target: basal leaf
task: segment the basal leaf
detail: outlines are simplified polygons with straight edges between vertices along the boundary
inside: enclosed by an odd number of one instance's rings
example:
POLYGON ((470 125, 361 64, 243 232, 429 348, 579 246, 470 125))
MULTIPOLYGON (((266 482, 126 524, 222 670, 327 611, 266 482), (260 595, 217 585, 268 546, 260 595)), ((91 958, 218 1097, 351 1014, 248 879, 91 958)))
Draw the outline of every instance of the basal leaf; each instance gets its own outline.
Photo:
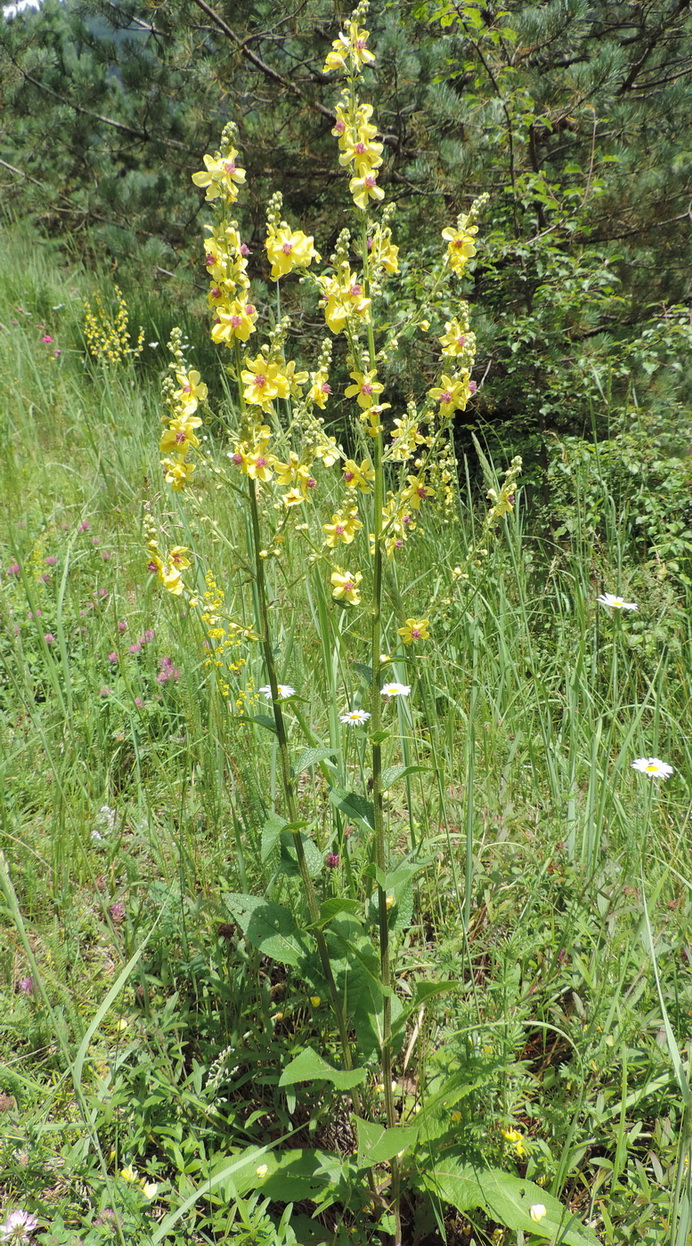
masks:
POLYGON ((423 1170, 423 1182, 429 1190, 462 1212, 479 1208, 514 1232, 520 1231, 552 1242, 559 1241, 562 1246, 597 1246, 597 1239, 594 1233, 585 1227, 555 1198, 536 1184, 495 1168, 484 1169, 451 1158, 423 1170), (537 1214, 531 1217, 532 1206, 537 1214))

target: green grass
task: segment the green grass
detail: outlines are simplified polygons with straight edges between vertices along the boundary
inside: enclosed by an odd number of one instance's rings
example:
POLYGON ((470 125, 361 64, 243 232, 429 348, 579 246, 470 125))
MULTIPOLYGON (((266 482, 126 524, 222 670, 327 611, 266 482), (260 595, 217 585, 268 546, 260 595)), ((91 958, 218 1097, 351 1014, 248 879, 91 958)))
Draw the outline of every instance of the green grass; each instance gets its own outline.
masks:
MULTIPOLYGON (((297 1199, 290 1227, 278 1225, 286 1198, 232 1197, 231 1176, 205 1186, 239 1148, 257 1147, 256 1164, 272 1162, 286 1141, 346 1156, 352 1136, 343 1094, 321 1082, 279 1086, 280 1071, 308 1045, 339 1062, 329 1010, 300 972, 270 960, 243 938, 225 896, 245 890, 300 909, 300 894, 266 822, 280 795, 279 758, 272 733, 240 716, 232 702, 243 692, 254 717, 266 708, 255 692, 267 680, 258 645, 246 644, 230 700, 219 692, 198 618, 152 584, 145 565, 148 524, 195 551, 200 591, 210 568, 236 618, 254 627, 256 604, 242 559, 246 516, 227 480, 227 447, 220 422, 209 430, 191 498, 162 489, 157 446, 161 406, 153 362, 106 372, 85 361, 81 306, 93 287, 37 240, 15 231, 0 241, 0 365, 6 381, 0 419, 0 845, 7 862, 1 907, 0 1192, 4 1209, 25 1208, 38 1216, 40 1242, 155 1241, 162 1217, 179 1241, 264 1240, 363 1244, 381 1235, 342 1200, 308 1225, 309 1204, 297 1199), (152 1200, 119 1174, 127 1164, 159 1186, 152 1200), (158 682, 165 656, 181 676, 158 682)), ((669 1242, 674 1189, 683 1190, 689 1139, 684 1104, 692 967, 692 863, 689 850, 690 698, 688 601, 675 579, 661 579, 620 540, 617 512, 598 544, 579 531, 555 539, 522 497, 468 581, 454 578, 482 522, 483 502, 462 494, 460 522, 430 516, 385 583, 385 646, 391 652, 406 614, 430 615, 433 642, 392 669, 413 695, 387 711, 399 729, 383 764, 417 767, 387 789, 387 831, 393 860, 415 853, 422 868, 398 897, 396 992, 405 1001, 426 980, 452 981, 457 989, 430 998, 401 1035, 394 1063, 401 1124, 414 1121, 424 1092, 462 1071, 465 1093, 442 1107, 468 1153, 534 1181, 561 1200, 606 1243, 669 1242), (676 774, 658 786, 630 768, 636 756, 669 760, 676 774), (594 599, 605 589, 639 602, 637 616, 602 611, 594 599), (503 1138, 503 1128, 523 1135, 519 1147, 503 1138)), ((325 592, 320 567, 306 569, 304 549, 291 546, 268 568, 279 671, 303 697, 289 716, 293 762, 309 743, 332 749, 345 784, 366 792, 368 777, 357 732, 345 732, 338 713, 365 693, 367 644, 325 592)), ((368 885, 369 842, 359 819, 329 803, 323 756, 298 776, 300 814, 312 823, 319 899, 359 896, 368 885), (340 854, 336 870, 320 868, 329 852, 340 854)), ((410 1193, 407 1222, 421 1243, 456 1243, 523 1240, 476 1212, 469 1220, 410 1193)), ((358 1036, 369 1076, 363 1094, 377 1119, 376 1065, 366 1037, 358 1036)))

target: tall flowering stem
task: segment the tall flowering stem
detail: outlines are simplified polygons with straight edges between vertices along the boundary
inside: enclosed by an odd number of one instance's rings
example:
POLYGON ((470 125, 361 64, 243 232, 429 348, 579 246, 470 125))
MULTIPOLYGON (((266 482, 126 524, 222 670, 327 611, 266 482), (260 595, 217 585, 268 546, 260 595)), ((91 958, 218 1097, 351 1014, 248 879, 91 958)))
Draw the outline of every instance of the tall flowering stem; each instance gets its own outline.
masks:
MULTIPOLYGON (((309 267, 320 260, 313 239, 284 220, 282 195, 274 193, 268 205, 264 250, 276 288, 276 318, 259 346, 249 342, 262 323, 252 300, 246 247, 230 210, 246 178, 239 164, 235 126, 226 126, 218 150, 192 178, 219 210, 205 240, 205 263, 211 283, 207 299, 214 316, 211 339, 231 352, 227 371, 237 382, 240 412, 228 454, 236 480, 231 486, 246 499, 249 512, 249 567, 253 580, 258 637, 262 650, 277 743, 284 812, 291 831, 312 934, 331 1001, 346 1070, 354 1068, 346 1009, 334 976, 316 888, 310 872, 289 748, 290 686, 281 682, 273 642, 267 560, 280 557, 287 534, 306 543, 308 562, 320 565, 329 581, 334 608, 365 613, 363 643, 369 646, 371 685, 369 712, 355 704, 339 717, 353 729, 369 723, 372 772, 372 839, 370 849, 377 884, 376 922, 368 923, 369 904, 360 910, 358 939, 376 938, 379 948, 379 1018, 381 1072, 388 1129, 397 1126, 392 1074, 393 918, 397 898, 388 891, 390 864, 383 803, 383 744, 389 737, 386 706, 393 696, 410 694, 410 687, 384 678, 383 648, 394 652, 382 618, 385 562, 394 559, 415 531, 422 513, 434 498, 447 516, 452 514, 457 475, 451 427, 455 411, 464 410, 476 384, 470 379, 476 351, 467 302, 447 290, 450 277, 459 279, 474 252, 480 199, 441 234, 448 247, 429 286, 425 304, 406 314, 392 332, 384 324, 376 347, 374 310, 386 279, 400 270, 390 224, 395 205, 385 205, 375 222, 371 215, 385 197, 378 183, 384 151, 370 105, 359 100, 357 88, 363 69, 374 61, 363 24, 368 0, 361 1, 327 56, 324 69, 347 79, 335 111, 339 156, 360 223, 355 239, 343 228, 325 271, 312 275, 309 267), (431 328, 425 309, 441 332, 437 383, 415 398, 384 428, 385 367, 398 345, 394 332, 410 338, 431 328), (318 296, 328 332, 312 372, 286 356, 289 319, 282 315, 279 281, 300 274, 318 296), (327 432, 322 414, 332 394, 329 380, 333 338, 346 340, 346 362, 352 383, 344 388, 371 452, 356 461, 327 432), (342 500, 327 523, 313 506, 322 470, 335 467, 341 474, 342 500), (356 561, 365 536, 369 538, 372 579, 369 600, 364 601, 367 579, 356 561)), ((174 380, 168 379, 166 428, 161 443, 165 479, 172 489, 184 489, 191 481, 206 386, 188 366, 180 338, 172 338, 174 380)), ((193 603, 182 574, 190 565, 186 549, 177 546, 167 554, 153 537, 149 547, 149 568, 169 592, 193 603)), ((395 646, 423 645, 430 637, 430 619, 400 615, 395 646)), ((500 492, 493 494, 487 531, 512 509, 518 464, 514 464, 500 492)), ((402 1243, 399 1160, 394 1157, 388 1199, 395 1243, 402 1243)), ((294 715, 311 748, 318 742, 297 705, 294 715)), ((350 1094, 357 1114, 361 1113, 361 1098, 354 1088, 350 1094)), ((486 551, 477 550, 471 560, 475 564, 486 551)), ((331 767, 322 770, 330 784, 331 767)))

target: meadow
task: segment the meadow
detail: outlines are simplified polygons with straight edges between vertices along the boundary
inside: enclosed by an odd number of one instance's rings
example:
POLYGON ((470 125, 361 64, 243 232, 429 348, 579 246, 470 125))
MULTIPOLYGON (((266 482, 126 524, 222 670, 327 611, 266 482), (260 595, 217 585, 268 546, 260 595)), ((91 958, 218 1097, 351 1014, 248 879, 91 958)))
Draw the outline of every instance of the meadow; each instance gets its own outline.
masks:
MULTIPOLYGON (((617 489, 597 450, 576 468, 567 524, 513 456, 490 451, 483 427, 456 453, 447 418, 457 374, 430 391, 443 414, 400 423, 398 451, 383 448, 374 336, 355 330, 328 386, 329 350, 313 362, 311 394, 351 387, 355 418, 292 395, 300 416, 291 416, 280 305, 265 318, 266 353, 217 330, 212 350, 201 310, 176 312, 141 288, 121 296, 111 273, 96 278, 26 226, 14 225, 0 235, 0 475, 0 984, 0 1188, 3 1240, 60 1243, 242 1242, 309 1246, 378 1243, 685 1244, 690 1232, 692 926, 690 814, 689 581, 631 533, 632 493, 617 489)), ((359 254, 372 285, 352 282, 351 322, 391 256, 387 217, 359 254)), ((285 240, 312 259, 272 201, 268 227, 278 271, 285 240)), ((214 187, 216 153, 197 184, 214 187)))

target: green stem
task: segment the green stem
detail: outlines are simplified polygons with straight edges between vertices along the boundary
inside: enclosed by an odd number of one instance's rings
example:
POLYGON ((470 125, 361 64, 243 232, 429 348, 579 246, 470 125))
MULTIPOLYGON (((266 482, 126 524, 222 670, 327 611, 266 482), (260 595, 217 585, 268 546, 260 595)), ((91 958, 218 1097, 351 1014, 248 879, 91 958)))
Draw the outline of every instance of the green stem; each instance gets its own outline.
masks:
MULTIPOLYGON (((272 696, 273 714, 278 744, 282 784, 289 821, 294 829, 294 841, 299 871, 307 902, 310 921, 335 1015, 346 1069, 353 1068, 351 1047, 342 1004, 332 970, 329 953, 324 933, 319 926, 320 912, 314 885, 308 869, 301 832, 296 825, 300 820, 290 762, 286 726, 280 702, 270 628, 264 560, 259 556, 262 546, 256 481, 250 477, 248 481, 256 583, 262 646, 267 674, 272 696)), ((354 1088, 351 1092, 355 1110, 360 1114, 359 1093, 354 1088)))
MULTIPOLYGON (((391 1016, 391 975, 389 929, 389 916, 386 891, 381 883, 387 867, 382 787, 382 750, 379 736, 381 729, 380 657, 381 649, 381 610, 383 579, 383 532, 384 478, 382 433, 378 431, 374 437, 374 466, 375 470, 373 534, 374 538, 371 640, 371 667, 372 671, 371 708, 372 761, 375 862, 380 873, 378 881, 378 913, 380 956, 380 972, 383 996, 382 1074, 388 1127, 393 1127, 396 1121, 392 1083, 391 1016)), ((396 1156, 391 1162, 392 1184, 392 1206, 395 1222, 394 1242, 401 1242, 400 1191, 400 1173, 396 1156)), ((362 247, 364 290, 367 298, 370 290, 367 238, 367 221, 363 216, 362 247)), ((376 369, 376 356, 372 318, 367 325, 370 370, 376 369)))

